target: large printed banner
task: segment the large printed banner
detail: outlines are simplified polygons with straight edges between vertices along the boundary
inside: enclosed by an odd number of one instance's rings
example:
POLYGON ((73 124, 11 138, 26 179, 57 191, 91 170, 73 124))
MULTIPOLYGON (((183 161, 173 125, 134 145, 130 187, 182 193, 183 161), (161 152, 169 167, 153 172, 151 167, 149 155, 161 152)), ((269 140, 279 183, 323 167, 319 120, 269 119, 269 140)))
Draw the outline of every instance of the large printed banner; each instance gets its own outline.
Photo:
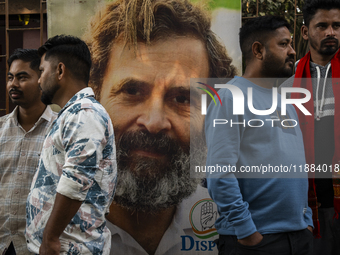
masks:
MULTIPOLYGON (((97 98, 109 113, 113 123, 117 148, 118 178, 115 200, 111 206, 107 225, 112 233, 111 254, 137 255, 142 254, 218 254, 215 241, 218 237, 214 224, 218 216, 217 206, 211 199, 205 186, 204 176, 190 177, 190 138, 202 143, 204 118, 200 108, 190 107, 190 78, 230 78, 237 72, 241 75, 241 55, 238 43, 238 32, 241 25, 241 1, 210 1, 208 7, 197 1, 187 2, 183 0, 131 0, 111 1, 97 0, 87 1, 47 0, 48 32, 49 37, 59 34, 70 34, 83 38, 89 46, 93 59, 93 69, 91 73, 90 85, 94 90, 97 98), (199 31, 195 35, 191 32, 193 27, 199 31)), ((201 161, 206 155, 196 154, 201 161)))
MULTIPOLYGON (((80 37, 82 37, 88 26, 88 22, 93 15, 106 5, 106 3, 112 2, 115 0, 102 0, 80 1, 56 0, 47 0, 48 34, 48 38, 60 34, 68 34, 80 37)), ((208 8, 211 9, 211 15, 212 19, 211 24, 212 31, 214 31, 225 46, 229 56, 233 59, 233 64, 237 69, 239 74, 241 75, 242 69, 242 56, 239 45, 239 38, 238 34, 241 26, 241 0, 211 0, 208 8)), ((198 2, 201 0, 192 0, 192 2, 198 2)))

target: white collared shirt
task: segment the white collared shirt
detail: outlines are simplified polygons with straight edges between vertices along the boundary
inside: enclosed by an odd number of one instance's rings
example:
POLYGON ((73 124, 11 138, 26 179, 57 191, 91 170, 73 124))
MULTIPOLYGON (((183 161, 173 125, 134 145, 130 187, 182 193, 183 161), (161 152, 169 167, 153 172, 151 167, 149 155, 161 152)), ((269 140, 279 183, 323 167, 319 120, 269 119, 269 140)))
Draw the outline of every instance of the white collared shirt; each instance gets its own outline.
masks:
MULTIPOLYGON (((193 226, 201 230, 199 224, 194 225, 201 220, 199 219, 202 205, 211 199, 206 188, 204 188, 198 185, 196 192, 177 206, 176 212, 170 225, 164 234, 156 250, 155 255, 195 255, 218 254, 217 247, 213 241, 218 238, 217 232, 214 231, 214 227, 207 231, 211 234, 217 233, 213 236, 206 239, 201 239, 196 236, 193 230, 193 226), (209 251, 209 244, 211 248, 209 251)), ((112 237, 111 242, 111 255, 119 254, 130 255, 148 255, 148 254, 135 239, 122 229, 108 221, 107 220, 107 225, 111 232, 112 237)), ((217 217, 217 207, 213 202, 215 217, 217 217)), ((206 236, 204 233, 202 236, 206 236)))

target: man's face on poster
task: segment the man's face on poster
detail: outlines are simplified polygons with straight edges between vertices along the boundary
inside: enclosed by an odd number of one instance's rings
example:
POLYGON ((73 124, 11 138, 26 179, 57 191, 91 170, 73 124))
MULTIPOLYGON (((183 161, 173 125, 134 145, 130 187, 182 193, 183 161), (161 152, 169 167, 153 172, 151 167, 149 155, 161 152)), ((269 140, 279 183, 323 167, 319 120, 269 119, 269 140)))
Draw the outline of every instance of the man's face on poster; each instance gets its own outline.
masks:
POLYGON ((201 134, 204 120, 199 107, 190 109, 190 78, 205 78, 209 76, 209 67, 207 53, 203 43, 199 40, 192 37, 175 37, 155 41, 148 45, 139 42, 137 51, 121 42, 115 43, 110 55, 104 77, 100 97, 100 102, 107 110, 110 115, 114 128, 117 147, 118 179, 115 201, 123 206, 134 210, 151 211, 164 209, 177 204, 195 191, 199 180, 190 178, 189 168, 190 136, 190 118, 195 131, 201 134))

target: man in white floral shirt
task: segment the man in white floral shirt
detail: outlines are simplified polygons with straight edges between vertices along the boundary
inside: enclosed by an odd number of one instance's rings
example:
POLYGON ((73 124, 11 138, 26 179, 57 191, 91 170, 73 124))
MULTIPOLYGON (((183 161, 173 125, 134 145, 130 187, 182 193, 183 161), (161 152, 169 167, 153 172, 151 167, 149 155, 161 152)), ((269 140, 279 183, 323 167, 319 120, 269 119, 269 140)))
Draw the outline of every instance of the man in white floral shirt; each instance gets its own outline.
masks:
POLYGON ((111 237, 105 223, 105 216, 112 201, 116 180, 116 161, 114 137, 112 124, 109 116, 103 107, 95 100, 92 89, 87 86, 91 64, 91 59, 89 51, 85 43, 78 38, 70 36, 55 36, 47 41, 38 51, 42 57, 40 66, 41 76, 39 80, 42 91, 42 101, 47 104, 56 103, 62 108, 54 125, 47 136, 44 145, 37 172, 33 180, 27 203, 27 215, 26 236, 28 248, 31 252, 50 255, 57 254, 109 254, 111 237))

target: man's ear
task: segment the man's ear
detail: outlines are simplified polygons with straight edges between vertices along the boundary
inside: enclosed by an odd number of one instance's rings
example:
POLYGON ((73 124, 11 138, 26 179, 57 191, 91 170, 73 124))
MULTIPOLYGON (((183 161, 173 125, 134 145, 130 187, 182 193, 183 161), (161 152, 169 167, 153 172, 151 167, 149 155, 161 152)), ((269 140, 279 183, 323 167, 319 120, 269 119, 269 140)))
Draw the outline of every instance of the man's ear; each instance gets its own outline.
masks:
POLYGON ((301 28, 301 33, 304 40, 308 40, 308 27, 305 25, 304 24, 301 28))
POLYGON ((257 41, 255 41, 252 45, 252 50, 253 56, 257 59, 262 60, 265 52, 265 48, 262 43, 261 43, 257 41))
POLYGON ((57 68, 57 74, 59 82, 62 78, 63 78, 65 74, 65 70, 66 68, 64 64, 65 63, 59 62, 57 68))

